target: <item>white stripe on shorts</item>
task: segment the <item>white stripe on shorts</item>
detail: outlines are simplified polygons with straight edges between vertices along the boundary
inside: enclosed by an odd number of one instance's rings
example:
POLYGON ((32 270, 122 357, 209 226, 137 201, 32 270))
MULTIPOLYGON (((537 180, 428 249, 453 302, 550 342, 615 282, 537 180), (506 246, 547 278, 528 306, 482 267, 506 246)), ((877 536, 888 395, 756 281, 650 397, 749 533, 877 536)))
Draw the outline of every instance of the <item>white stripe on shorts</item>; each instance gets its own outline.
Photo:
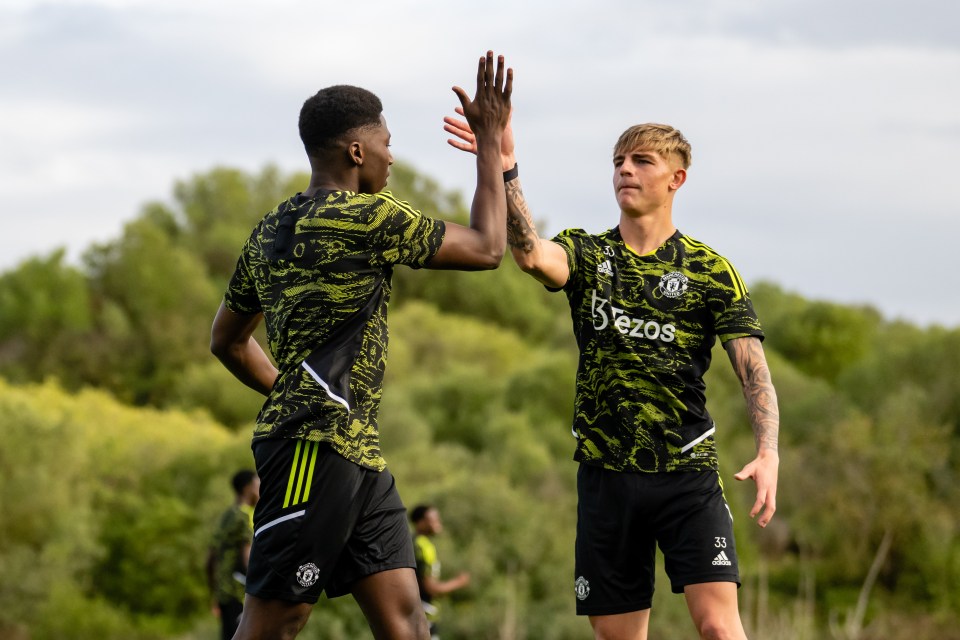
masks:
POLYGON ((283 522, 300 516, 305 514, 305 510, 300 510, 300 511, 286 515, 271 521, 265 524, 255 531, 254 538, 265 530, 283 522))

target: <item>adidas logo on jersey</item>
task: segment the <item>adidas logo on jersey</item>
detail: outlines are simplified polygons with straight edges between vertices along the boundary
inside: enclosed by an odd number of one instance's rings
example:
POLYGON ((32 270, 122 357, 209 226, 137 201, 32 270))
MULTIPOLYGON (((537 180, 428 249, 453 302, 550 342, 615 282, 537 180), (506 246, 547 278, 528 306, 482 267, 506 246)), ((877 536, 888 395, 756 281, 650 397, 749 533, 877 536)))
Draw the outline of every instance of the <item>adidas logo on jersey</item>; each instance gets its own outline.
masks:
POLYGON ((597 274, 611 276, 613 275, 613 270, 612 265, 610 260, 605 260, 598 265, 597 270, 597 274))
POLYGON ((725 552, 726 551, 721 551, 714 559, 711 563, 715 566, 731 566, 732 564, 725 552))

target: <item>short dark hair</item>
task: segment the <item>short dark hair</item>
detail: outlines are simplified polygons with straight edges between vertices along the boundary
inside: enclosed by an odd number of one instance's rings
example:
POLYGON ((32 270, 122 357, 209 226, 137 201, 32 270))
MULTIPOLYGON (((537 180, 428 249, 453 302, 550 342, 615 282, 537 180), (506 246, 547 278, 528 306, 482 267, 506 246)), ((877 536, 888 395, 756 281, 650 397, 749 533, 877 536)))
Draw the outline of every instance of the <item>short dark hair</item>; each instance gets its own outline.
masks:
POLYGON ((243 469, 234 474, 231 480, 231 483, 236 494, 240 494, 253 480, 257 476, 256 472, 248 469, 243 469))
POLYGON ((314 155, 322 151, 341 136, 352 129, 363 127, 375 127, 380 125, 380 117, 383 110, 382 103, 376 95, 365 89, 348 85, 335 85, 320 90, 304 102, 299 117, 299 130, 301 139, 308 154, 314 155))
POLYGON ((411 522, 416 523, 422 520, 426 515, 429 510, 434 509, 434 506, 429 504, 419 504, 412 509, 410 513, 410 518, 411 522))

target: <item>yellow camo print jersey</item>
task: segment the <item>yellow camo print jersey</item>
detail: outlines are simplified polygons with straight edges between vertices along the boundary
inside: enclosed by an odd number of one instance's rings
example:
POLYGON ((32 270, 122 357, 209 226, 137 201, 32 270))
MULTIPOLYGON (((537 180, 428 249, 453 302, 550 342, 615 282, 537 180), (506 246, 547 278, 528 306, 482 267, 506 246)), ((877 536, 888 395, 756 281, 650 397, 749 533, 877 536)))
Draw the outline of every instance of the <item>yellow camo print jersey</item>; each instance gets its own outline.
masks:
POLYGON ((566 230, 552 239, 566 250, 571 274, 565 286, 580 354, 573 431, 578 440, 575 460, 617 471, 665 472, 717 469, 714 425, 706 409, 704 375, 710 363, 711 351, 717 337, 723 341, 746 336, 764 337, 744 283, 732 265, 715 251, 678 231, 653 253, 641 257, 625 245, 617 227, 596 236, 579 229, 566 230))
POLYGON ((246 242, 225 295, 225 307, 240 314, 263 313, 270 350, 281 374, 257 417, 254 438, 297 438, 328 443, 347 460, 378 471, 386 467, 380 449, 377 422, 387 348, 387 314, 393 265, 403 264, 420 269, 437 253, 445 234, 444 222, 424 216, 387 192, 363 195, 340 190, 308 198, 299 194, 284 202, 262 219, 246 242), (288 241, 277 242, 278 223, 293 226, 288 241))

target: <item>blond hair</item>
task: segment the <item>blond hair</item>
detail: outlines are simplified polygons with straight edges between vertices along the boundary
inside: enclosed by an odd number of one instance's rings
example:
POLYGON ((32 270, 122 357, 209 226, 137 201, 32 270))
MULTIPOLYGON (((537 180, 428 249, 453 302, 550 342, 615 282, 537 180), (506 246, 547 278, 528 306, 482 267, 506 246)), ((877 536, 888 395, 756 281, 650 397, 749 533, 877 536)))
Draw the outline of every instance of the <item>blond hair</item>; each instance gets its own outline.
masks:
POLYGON ((654 123, 646 123, 632 126, 622 133, 614 147, 614 156, 623 155, 637 149, 651 150, 667 160, 672 155, 679 159, 684 169, 689 168, 692 158, 691 145, 679 130, 669 125, 654 123))

